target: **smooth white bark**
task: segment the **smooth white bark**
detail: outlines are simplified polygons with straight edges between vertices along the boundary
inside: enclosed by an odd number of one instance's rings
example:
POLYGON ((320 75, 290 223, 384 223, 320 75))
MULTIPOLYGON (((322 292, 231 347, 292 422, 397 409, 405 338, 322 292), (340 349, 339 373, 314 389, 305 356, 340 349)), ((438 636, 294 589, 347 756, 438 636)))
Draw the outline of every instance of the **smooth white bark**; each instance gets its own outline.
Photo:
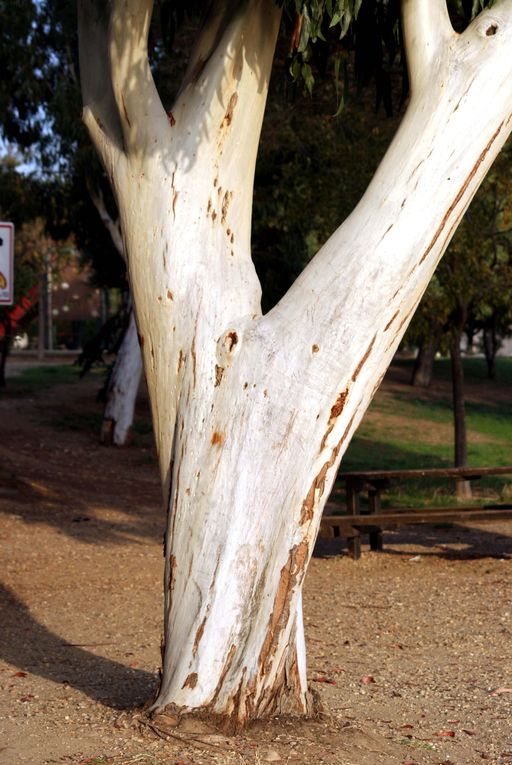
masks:
POLYGON ((136 401, 143 370, 142 359, 139 347, 135 319, 133 311, 131 311, 128 325, 126 330, 113 367, 107 395, 107 401, 103 417, 101 439, 103 443, 123 446, 127 443, 133 423, 136 401))
MULTIPOLYGON (((412 83, 411 104, 396 137, 360 205, 328 241, 279 304, 268 315, 261 317, 258 283, 250 259, 250 215, 254 164, 279 13, 270 0, 255 0, 229 20, 217 12, 199 45, 181 94, 165 125, 142 61, 141 25, 132 38, 119 15, 118 56, 111 54, 113 91, 107 111, 110 128, 98 135, 95 111, 107 108, 90 79, 84 85, 87 120, 107 167, 119 147, 119 126, 123 136, 122 160, 113 169, 149 388, 169 520, 166 544, 166 607, 164 671, 157 708, 171 704, 183 710, 204 710, 239 723, 279 710, 308 711, 300 598, 302 583, 325 502, 343 454, 399 342, 438 261, 478 185, 510 131, 512 108, 512 0, 502 0, 459 37, 450 30, 442 2, 404 0, 404 20, 412 83), (145 121, 146 107, 154 117, 145 121)), ((147 2, 130 2, 135 18, 149 11, 147 2)), ((82 19, 82 40, 87 41, 93 23, 82 19)))

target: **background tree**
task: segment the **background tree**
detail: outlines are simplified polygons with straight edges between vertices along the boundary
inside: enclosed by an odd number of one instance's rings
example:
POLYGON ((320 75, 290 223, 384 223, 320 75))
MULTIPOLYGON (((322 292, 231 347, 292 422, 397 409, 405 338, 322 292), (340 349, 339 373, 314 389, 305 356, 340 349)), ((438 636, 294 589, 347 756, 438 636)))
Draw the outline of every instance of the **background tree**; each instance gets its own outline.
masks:
MULTIPOLYGON (((467 467, 468 449, 465 415, 464 378, 461 349, 465 334, 472 338, 481 331, 490 377, 494 374, 495 357, 499 346, 499 334, 504 337, 511 332, 512 290, 511 238, 510 217, 512 206, 510 141, 499 157, 474 199, 437 270, 427 290, 408 332, 408 342, 416 341, 420 347, 413 372, 412 384, 428 386, 431 380, 434 357, 438 350, 449 350, 451 361, 454 422, 454 464, 458 467, 467 467)), ((470 493, 469 482, 462 482, 458 487, 458 495, 465 498, 470 493)))

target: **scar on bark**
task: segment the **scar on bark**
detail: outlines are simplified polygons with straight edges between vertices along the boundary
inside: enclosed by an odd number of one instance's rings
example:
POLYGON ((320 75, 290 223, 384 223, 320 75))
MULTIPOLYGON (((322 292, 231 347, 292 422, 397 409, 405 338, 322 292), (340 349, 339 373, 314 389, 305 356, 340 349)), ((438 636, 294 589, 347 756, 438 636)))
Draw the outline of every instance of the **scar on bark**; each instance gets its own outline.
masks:
POLYGON ((334 404, 331 409, 326 431, 325 432, 320 445, 320 452, 324 450, 327 440, 335 425, 336 421, 343 411, 349 391, 348 385, 338 396, 334 404))
POLYGON ((385 327, 384 330, 384 332, 388 331, 391 325, 392 325, 399 313, 399 311, 396 311, 385 327))
POLYGON ((173 301, 174 297, 172 292, 171 290, 167 290, 167 298, 171 301, 173 301))
POLYGON ((499 134, 505 121, 502 121, 486 146, 480 155, 468 176, 442 220, 432 240, 418 263, 422 264, 433 248, 445 227, 447 222, 453 211, 463 196, 469 185, 499 134))
POLYGON ((195 336, 192 341, 191 352, 192 360, 193 382, 194 387, 196 387, 196 361, 195 340, 195 336))
POLYGON ((182 689, 183 689, 187 687, 192 688, 196 687, 198 680, 198 674, 194 672, 188 675, 182 687, 182 689))
POLYGON ((277 648, 281 632, 287 626, 290 610, 290 595, 297 582, 299 576, 303 570, 309 550, 308 541, 305 539, 291 549, 287 561, 281 570, 279 583, 274 601, 273 610, 270 617, 266 636, 262 646, 258 660, 258 666, 262 675, 266 674, 273 656, 277 648))
POLYGON ((123 94, 121 94, 122 105, 125 118, 127 123, 129 127, 131 127, 131 123, 128 114, 123 94))
POLYGON ((211 440, 211 444, 214 445, 218 445, 222 446, 224 443, 226 439, 226 434, 224 433, 220 433, 216 430, 212 435, 211 440))
POLYGON ((170 555, 170 569, 169 586, 169 590, 172 592, 175 586, 175 571, 177 563, 175 555, 170 555))
POLYGON ((208 616, 208 614, 206 614, 198 629, 195 637, 192 651, 192 655, 195 657, 197 655, 198 647, 203 635, 208 616))
POLYGON ((319 350, 319 346, 317 344, 313 344, 311 349, 312 353, 317 353, 319 350))
POLYGON ((362 368, 366 362, 370 354, 374 344, 377 335, 375 335, 370 343, 369 347, 356 368, 353 374, 352 378, 353 382, 355 382, 362 368))
POLYGON ((168 119, 171 126, 172 127, 176 124, 176 120, 174 117, 172 112, 170 111, 168 112, 167 113, 168 119))
POLYGON ((230 353, 238 342, 238 336, 236 331, 231 331, 226 335, 225 342, 225 347, 230 353))
POLYGON ((139 346, 142 348, 144 345, 144 337, 138 333, 137 338, 138 336, 139 346))
POLYGON ((228 105, 227 109, 220 127, 221 129, 230 125, 232 121, 233 117, 234 110, 238 100, 238 95, 235 91, 231 96, 228 105))
POLYGON ((228 210, 229 206, 233 193, 228 191, 226 191, 224 195, 221 207, 221 223, 225 225, 228 210))
POLYGON ((221 383, 224 370, 224 368, 216 364, 215 369, 215 386, 213 387, 218 387, 221 383))

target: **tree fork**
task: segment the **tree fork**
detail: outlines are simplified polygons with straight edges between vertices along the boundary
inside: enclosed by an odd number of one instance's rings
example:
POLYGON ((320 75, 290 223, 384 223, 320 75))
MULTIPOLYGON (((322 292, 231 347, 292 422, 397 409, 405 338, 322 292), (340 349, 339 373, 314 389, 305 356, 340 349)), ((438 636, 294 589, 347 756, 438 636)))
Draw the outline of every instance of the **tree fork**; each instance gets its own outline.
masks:
POLYGON ((439 260, 485 172, 510 133, 512 105, 512 0, 501 0, 459 36, 452 31, 443 0, 403 0, 405 38, 410 67, 411 101, 400 129, 360 204, 318 253, 277 306, 263 317, 259 305, 259 288, 250 259, 250 215, 255 157, 280 12, 269 0, 242 3, 228 22, 219 2, 212 27, 205 27, 182 90, 169 116, 162 110, 146 63, 144 45, 151 3, 128 0, 130 24, 126 24, 125 3, 113 0, 111 24, 99 14, 94 0, 81 0, 81 66, 85 68, 93 45, 97 61, 83 79, 85 120, 111 178, 121 213, 131 284, 150 395, 168 522, 166 539, 165 648, 162 682, 155 710, 171 705, 184 713, 203 712, 240 725, 288 707, 303 715, 309 712, 300 592, 325 503, 343 454, 374 393, 439 260), (94 75, 99 61, 111 75, 108 88, 94 75))

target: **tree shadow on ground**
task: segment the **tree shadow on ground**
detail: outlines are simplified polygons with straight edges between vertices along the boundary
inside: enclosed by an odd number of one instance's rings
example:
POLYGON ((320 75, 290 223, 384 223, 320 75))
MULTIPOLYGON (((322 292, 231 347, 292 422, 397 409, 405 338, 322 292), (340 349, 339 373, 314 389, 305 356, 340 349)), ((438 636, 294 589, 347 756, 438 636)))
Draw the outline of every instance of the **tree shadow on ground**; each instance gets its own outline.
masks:
POLYGON ((0 584, 0 605, 2 616, 2 628, 0 632, 0 655, 2 659, 22 671, 77 689, 89 697, 114 709, 129 709, 139 706, 155 695, 158 679, 155 674, 143 670, 131 668, 112 660, 96 655, 68 642, 37 622, 25 604, 8 588, 0 584))

